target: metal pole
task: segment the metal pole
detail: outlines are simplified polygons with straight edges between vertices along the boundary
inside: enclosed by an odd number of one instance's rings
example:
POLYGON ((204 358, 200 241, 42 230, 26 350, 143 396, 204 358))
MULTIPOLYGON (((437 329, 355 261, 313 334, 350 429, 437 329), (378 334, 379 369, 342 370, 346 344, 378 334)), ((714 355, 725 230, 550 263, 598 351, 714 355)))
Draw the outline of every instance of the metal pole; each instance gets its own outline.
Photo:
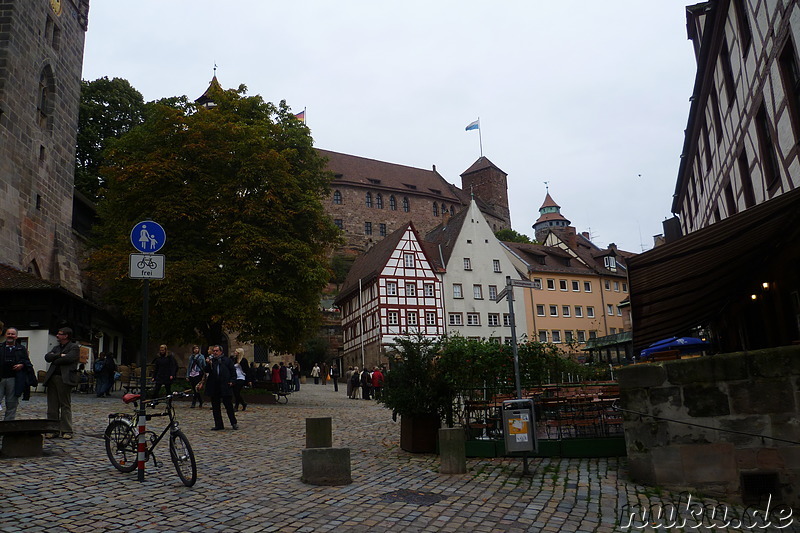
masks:
POLYGON ((145 405, 147 377, 146 375, 147 357, 147 350, 149 319, 149 280, 145 279, 143 282, 143 301, 142 324, 142 333, 140 363, 140 399, 137 424, 139 432, 137 453, 138 467, 138 481, 143 482, 145 478, 146 440, 146 410, 145 405))
MULTIPOLYGON (((512 349, 514 361, 515 385, 516 387, 517 399, 522 399, 521 382, 519 364, 518 348, 517 344, 515 320, 514 309, 514 287, 509 276, 506 287, 509 309, 509 315, 512 339, 512 349)), ((523 451, 523 470, 522 475, 530 475, 528 464, 528 453, 523 451)))

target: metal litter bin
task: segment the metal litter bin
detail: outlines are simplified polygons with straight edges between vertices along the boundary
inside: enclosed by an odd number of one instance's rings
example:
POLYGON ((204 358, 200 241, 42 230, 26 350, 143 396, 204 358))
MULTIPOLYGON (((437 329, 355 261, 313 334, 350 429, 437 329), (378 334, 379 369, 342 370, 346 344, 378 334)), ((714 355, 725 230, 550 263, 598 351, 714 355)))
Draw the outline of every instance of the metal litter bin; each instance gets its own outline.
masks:
POLYGON ((505 400, 502 405, 502 412, 503 430, 507 452, 527 452, 536 451, 538 448, 535 429, 535 421, 533 401, 529 399, 505 400))

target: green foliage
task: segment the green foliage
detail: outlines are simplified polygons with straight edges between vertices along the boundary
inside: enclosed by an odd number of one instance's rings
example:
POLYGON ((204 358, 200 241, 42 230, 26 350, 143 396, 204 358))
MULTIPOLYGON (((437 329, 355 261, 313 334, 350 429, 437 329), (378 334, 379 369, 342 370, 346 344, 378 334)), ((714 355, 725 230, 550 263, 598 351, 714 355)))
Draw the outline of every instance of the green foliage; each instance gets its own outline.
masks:
POLYGON ((119 137, 143 121, 145 105, 141 94, 124 79, 103 77, 90 82, 83 80, 81 84, 81 99, 79 111, 76 154, 75 185, 77 189, 93 201, 97 199, 99 191, 104 184, 100 171, 103 161, 102 153, 111 139, 119 137))
POLYGON ((391 370, 386 374, 380 402, 400 416, 410 416, 437 413, 441 416, 447 416, 452 404, 455 392, 440 366, 435 363, 443 341, 419 337, 399 337, 394 340, 394 358, 391 362, 391 370))
POLYGON ((331 177, 314 148, 307 126, 295 119, 284 101, 277 107, 258 96, 246 97, 243 87, 214 94, 214 109, 198 108, 180 98, 147 104, 146 121, 112 143, 106 153, 103 174, 108 183, 97 209, 101 219, 89 269, 108 289, 108 297, 133 321, 141 316, 140 282, 127 279, 130 229, 140 220, 152 219, 164 226, 167 235, 165 280, 151 283, 151 335, 167 342, 219 341, 223 332, 236 331, 239 340, 263 343, 278 351, 294 350, 313 334, 319 319, 318 296, 330 277, 327 254, 338 238, 338 231, 324 211, 320 200, 327 196, 331 177))
POLYGON ((511 228, 498 230, 495 234, 498 240, 507 242, 526 243, 530 244, 535 242, 530 239, 526 234, 519 233, 512 229, 511 228))
POLYGON ((331 267, 332 273, 331 282, 340 285, 344 282, 347 274, 352 266, 356 256, 339 253, 333 255, 331 262, 331 267))

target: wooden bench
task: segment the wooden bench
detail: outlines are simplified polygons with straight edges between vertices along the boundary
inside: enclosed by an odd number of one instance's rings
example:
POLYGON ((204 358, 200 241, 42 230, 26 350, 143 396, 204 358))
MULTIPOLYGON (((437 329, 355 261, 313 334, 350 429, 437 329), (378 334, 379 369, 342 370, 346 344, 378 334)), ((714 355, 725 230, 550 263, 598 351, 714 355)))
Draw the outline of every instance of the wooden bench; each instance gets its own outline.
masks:
POLYGON ((44 433, 59 433, 61 423, 57 420, 45 419, 27 419, 23 420, 0 421, 0 434, 3 438, 1 453, 6 457, 29 457, 42 456, 44 433))

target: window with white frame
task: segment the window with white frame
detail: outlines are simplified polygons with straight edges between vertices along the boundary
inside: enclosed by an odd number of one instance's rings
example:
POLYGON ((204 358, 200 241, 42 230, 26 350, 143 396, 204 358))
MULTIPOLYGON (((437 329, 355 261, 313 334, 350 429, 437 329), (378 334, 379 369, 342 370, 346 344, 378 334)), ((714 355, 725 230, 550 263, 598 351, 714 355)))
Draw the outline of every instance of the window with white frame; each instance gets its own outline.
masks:
POLYGON ((604 280, 604 287, 606 291, 609 291, 610 289, 610 281, 608 280, 604 280))
POLYGON ((619 282, 618 281, 614 281, 614 290, 615 292, 619 292, 620 288, 619 282))
POLYGON ((577 338, 578 342, 584 343, 586 340, 586 332, 582 330, 578 330, 577 333, 577 338))
POLYGON ((462 326, 463 324, 463 315, 460 313, 449 313, 449 325, 454 326, 462 326))
POLYGON ((467 313, 467 325, 470 326, 480 326, 480 314, 478 313, 467 313))
POLYGON ((488 326, 499 326, 500 324, 500 317, 499 313, 489 313, 487 318, 487 322, 488 326))
POLYGON ((611 327, 609 332, 610 332, 611 335, 613 335, 617 333, 617 329, 615 327, 611 327))
POLYGON ((463 298, 462 285, 460 284, 453 284, 453 298, 458 299, 459 299, 463 298))
POLYGON ((471 259, 469 258, 464 258, 463 261, 464 270, 466 271, 470 271, 472 270, 471 265, 471 259))
POLYGON ((628 288, 627 283, 623 282, 622 284, 622 288, 623 292, 627 293, 628 292, 628 288))
POLYGON ((435 326, 437 322, 437 316, 435 311, 426 311, 425 314, 426 325, 429 326, 435 326))
POLYGON ((583 285, 584 287, 584 292, 590 293, 591 291, 592 293, 592 285, 590 281, 584 281, 583 285))
POLYGON ((540 278, 533 278, 533 288, 536 289, 542 289, 542 279, 540 278))
POLYGON ((550 305, 549 308, 549 315, 555 317, 559 316, 558 315, 558 306, 556 305, 550 305))
POLYGON ((590 318, 594 318, 595 316, 595 311, 593 306, 587 306, 586 310, 587 312, 587 317, 590 318))
POLYGON ((503 316, 503 326, 506 327, 510 327, 511 325, 511 321, 510 316, 508 313, 504 313, 503 316))
POLYGON ((415 257, 413 253, 404 253, 404 266, 407 268, 414 268, 415 266, 415 257))
POLYGON ((393 325, 398 325, 399 323, 399 312, 397 311, 388 311, 387 318, 388 316, 388 325, 392 326, 393 325))
POLYGON ((538 334, 539 342, 542 343, 547 343, 548 341, 548 335, 546 330, 539 330, 538 334))
POLYGON ((432 297, 435 295, 434 292, 434 284, 430 283, 425 283, 423 287, 424 287, 424 296, 427 297, 432 297))
POLYGON ((396 296, 398 292, 398 287, 397 282, 389 281, 391 282, 387 282, 386 287, 388 296, 396 296))
POLYGON ((616 264, 615 257, 611 256, 605 256, 604 259, 604 266, 607 268, 611 270, 615 270, 616 268, 616 264))
POLYGON ((562 306, 562 316, 565 317, 570 317, 571 315, 570 310, 571 312, 570 306, 566 305, 562 306))
POLYGON ((537 316, 545 316, 545 308, 544 304, 537 304, 536 306, 537 316))
POLYGON ((562 280, 559 280, 559 287, 561 291, 567 291, 568 289, 567 280, 562 280))
POLYGON ((513 339, 510 337, 505 337, 504 340, 504 344, 509 346, 513 345, 512 344, 513 339))
POLYGON ((498 292, 497 290, 497 286, 493 285, 489 285, 488 288, 488 297, 490 301, 496 301, 498 292))
POLYGON ((407 311, 407 318, 406 316, 408 326, 414 326, 418 325, 418 312, 416 311, 407 311))
POLYGON ((552 336, 552 342, 555 343, 561 343, 561 334, 560 330, 552 330, 551 334, 552 336))
POLYGON ((580 282, 575 280, 572 280, 571 283, 573 292, 579 292, 580 290, 580 282))
POLYGON ((597 331, 595 330, 593 330, 589 332, 589 339, 593 339, 592 340, 597 338, 597 331))
POLYGON ((574 339, 573 331, 569 330, 565 330, 564 333, 564 339, 566 343, 571 343, 575 340, 574 339))
POLYGON ((613 305, 611 304, 607 304, 607 315, 609 316, 613 316, 614 314, 613 305))
POLYGON ((502 272, 500 262, 501 261, 497 259, 493 259, 493 271, 497 273, 502 272))
POLYGON ((406 283, 405 287, 406 295, 411 297, 416 296, 416 285, 413 283, 406 283))
POLYGON ((548 290, 555 290, 555 280, 551 278, 548 278, 546 281, 548 290))
POLYGON ((501 340, 501 338, 497 337, 489 337, 489 342, 495 344, 500 344, 501 340))
POLYGON ((584 317, 583 316, 583 307, 581 306, 576 305, 575 308, 575 317, 580 318, 584 317))
POLYGON ((622 308, 620 306, 616 306, 616 312, 617 316, 622 316, 622 308))
POLYGON ((482 286, 478 284, 474 285, 473 286, 473 293, 474 299, 483 299, 482 290, 482 286))

